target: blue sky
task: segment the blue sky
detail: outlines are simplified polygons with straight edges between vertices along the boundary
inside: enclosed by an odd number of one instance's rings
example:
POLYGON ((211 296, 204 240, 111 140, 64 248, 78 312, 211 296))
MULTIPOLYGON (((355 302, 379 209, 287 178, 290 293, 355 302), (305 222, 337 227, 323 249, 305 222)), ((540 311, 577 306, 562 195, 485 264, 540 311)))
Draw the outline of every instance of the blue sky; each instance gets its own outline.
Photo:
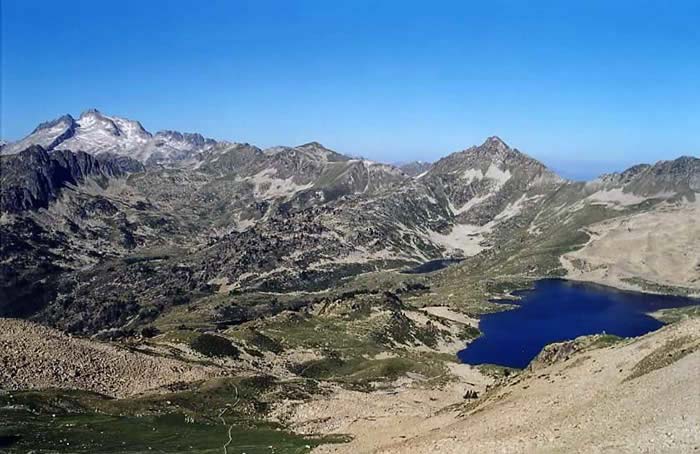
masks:
POLYGON ((700 153, 700 1, 482 1, 478 2, 346 1, 121 1, 117 2, 2 0, 2 63, 0 136, 13 140, 30 132, 39 122, 67 113, 76 115, 89 107, 140 120, 148 130, 171 129, 200 132, 207 136, 268 146, 318 141, 339 151, 385 161, 432 160, 495 135, 569 176, 587 177, 631 164, 700 153))

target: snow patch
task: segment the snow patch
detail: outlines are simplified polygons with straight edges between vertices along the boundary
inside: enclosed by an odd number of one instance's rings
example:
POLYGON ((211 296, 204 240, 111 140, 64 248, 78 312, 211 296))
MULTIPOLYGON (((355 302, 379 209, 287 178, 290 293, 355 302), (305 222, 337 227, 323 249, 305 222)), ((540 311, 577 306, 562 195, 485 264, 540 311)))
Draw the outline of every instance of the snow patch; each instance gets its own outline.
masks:
POLYGON ((675 193, 669 192, 659 193, 648 197, 640 196, 630 193, 625 193, 620 187, 608 190, 600 190, 587 197, 588 200, 595 203, 601 203, 607 205, 612 205, 627 206, 636 205, 652 198, 661 198, 663 199, 671 197, 675 195, 675 193))
POLYGON ((296 184, 293 180, 293 176, 286 179, 273 178, 277 171, 276 169, 266 169, 246 179, 252 182, 255 186, 254 195, 260 198, 278 198, 287 197, 312 187, 312 182, 302 185, 296 184))
POLYGON ((477 169, 466 169, 461 177, 468 182, 466 183, 469 184, 473 182, 474 181, 479 181, 483 179, 484 175, 482 171, 477 169))
POLYGON ((490 193, 485 195, 474 197, 467 202, 462 206, 458 208, 453 205, 451 201, 449 202, 449 206, 452 211, 454 215, 458 215, 468 211, 475 206, 485 201, 490 198, 494 194, 490 193))
POLYGON ((512 175, 508 169, 504 170, 500 169, 497 165, 491 163, 485 173, 479 169, 467 169, 463 172, 462 177, 469 184, 475 181, 480 181, 486 178, 494 181, 497 187, 499 188, 509 180, 512 175))
POLYGON ((496 192, 500 190, 503 186, 512 176, 509 170, 502 170, 492 162, 485 173, 477 169, 466 169, 461 177, 466 180, 467 184, 485 179, 492 181, 493 185, 489 193, 479 196, 474 197, 460 207, 455 207, 450 200, 450 208, 455 216, 468 211, 475 206, 483 202, 493 196, 496 192))
POLYGON ((479 244, 484 240, 484 235, 492 230, 490 226, 481 226, 465 224, 455 224, 449 234, 443 234, 432 231, 429 232, 428 237, 432 242, 441 246, 448 250, 460 250, 466 256, 473 256, 486 249, 479 244))
POLYGON ((428 174, 429 171, 426 171, 421 173, 414 178, 419 179, 423 177, 427 174, 428 174))
POLYGON ((494 180, 497 184, 498 188, 502 187, 512 176, 509 170, 507 168, 505 171, 500 169, 499 167, 492 163, 487 170, 484 176, 489 179, 494 180))

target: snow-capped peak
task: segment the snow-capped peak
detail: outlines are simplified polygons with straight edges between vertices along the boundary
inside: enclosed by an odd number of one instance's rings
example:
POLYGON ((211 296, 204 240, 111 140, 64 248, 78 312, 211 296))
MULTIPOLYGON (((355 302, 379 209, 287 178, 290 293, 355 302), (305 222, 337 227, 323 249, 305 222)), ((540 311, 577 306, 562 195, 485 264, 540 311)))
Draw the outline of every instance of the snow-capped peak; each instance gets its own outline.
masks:
POLYGON ((94 154, 108 152, 133 158, 145 163, 164 164, 185 159, 214 146, 218 142, 203 137, 199 134, 181 133, 174 131, 161 131, 154 136, 143 127, 140 122, 117 116, 109 116, 93 108, 83 112, 77 120, 68 114, 49 122, 42 123, 29 135, 23 139, 2 148, 3 154, 17 153, 33 145, 40 145, 48 150, 59 149, 79 150, 94 154))
POLYGON ((72 116, 68 115, 64 115, 51 121, 44 122, 40 124, 26 137, 16 142, 6 144, 2 149, 2 154, 14 154, 24 150, 33 145, 39 145, 45 149, 49 150, 54 148, 59 144, 73 136, 77 127, 76 123, 72 116))

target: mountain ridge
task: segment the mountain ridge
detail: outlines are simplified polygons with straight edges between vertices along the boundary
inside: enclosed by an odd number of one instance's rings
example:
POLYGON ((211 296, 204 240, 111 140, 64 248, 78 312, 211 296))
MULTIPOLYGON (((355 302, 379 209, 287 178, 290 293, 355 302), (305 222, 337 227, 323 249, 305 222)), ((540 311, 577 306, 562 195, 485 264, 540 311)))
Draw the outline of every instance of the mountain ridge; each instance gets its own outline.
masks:
POLYGON ((83 111, 77 120, 67 113, 53 120, 41 123, 27 136, 15 142, 6 144, 0 151, 4 154, 15 154, 33 145, 40 145, 49 151, 60 148, 76 151, 82 150, 94 154, 106 152, 127 156, 140 161, 145 164, 171 164, 191 157, 214 146, 219 142, 206 138, 197 133, 184 133, 168 130, 159 131, 153 134, 145 129, 140 122, 121 117, 106 115, 96 109, 92 108, 83 111))
MULTIPOLYGON (((183 132, 166 129, 152 133, 145 129, 139 121, 117 116, 106 115, 97 109, 91 108, 82 112, 77 120, 69 114, 65 114, 53 120, 42 122, 28 135, 14 142, 5 142, 0 149, 0 154, 15 154, 33 145, 40 145, 48 151, 59 148, 63 148, 75 151, 81 150, 93 154, 108 152, 127 156, 149 165, 180 165, 184 162, 196 166, 206 151, 227 148, 236 143, 208 138, 196 132, 183 132), (95 128, 96 123, 102 127, 95 128), (109 135, 113 136, 110 142, 109 135)), ((512 148, 498 136, 494 135, 486 138, 483 143, 450 153, 431 163, 420 161, 394 165, 384 164, 401 170, 411 177, 423 176, 442 161, 457 154, 469 155, 475 153, 480 154, 484 157, 491 153, 496 160, 510 150, 541 163, 516 148, 512 148)), ((264 153, 277 153, 283 150, 303 150, 323 159, 348 161, 356 158, 336 152, 315 141, 295 146, 276 146, 260 150, 264 153)), ((623 171, 602 175, 588 182, 609 178, 623 178, 637 167, 650 164, 638 164, 623 171)), ((695 158, 689 155, 689 159, 695 158)))

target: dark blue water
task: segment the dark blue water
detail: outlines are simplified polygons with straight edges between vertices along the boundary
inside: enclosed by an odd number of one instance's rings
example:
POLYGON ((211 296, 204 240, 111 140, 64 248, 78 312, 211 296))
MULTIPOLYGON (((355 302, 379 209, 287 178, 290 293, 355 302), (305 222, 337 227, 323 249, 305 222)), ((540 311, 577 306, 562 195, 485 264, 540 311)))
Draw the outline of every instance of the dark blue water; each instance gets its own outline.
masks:
POLYGON ((404 274, 423 274, 433 272, 438 270, 443 269, 451 265, 461 262, 464 259, 436 259, 421 264, 413 268, 401 272, 404 274))
POLYGON ((601 333, 613 334, 623 337, 638 336, 660 328, 664 324, 646 314, 661 309, 700 304, 700 299, 619 291, 611 288, 556 279, 536 281, 534 290, 515 292, 522 300, 513 302, 518 305, 517 309, 485 315, 480 319, 479 328, 483 334, 457 354, 461 361, 470 364, 495 364, 523 369, 547 344, 575 338, 579 336, 601 333))

